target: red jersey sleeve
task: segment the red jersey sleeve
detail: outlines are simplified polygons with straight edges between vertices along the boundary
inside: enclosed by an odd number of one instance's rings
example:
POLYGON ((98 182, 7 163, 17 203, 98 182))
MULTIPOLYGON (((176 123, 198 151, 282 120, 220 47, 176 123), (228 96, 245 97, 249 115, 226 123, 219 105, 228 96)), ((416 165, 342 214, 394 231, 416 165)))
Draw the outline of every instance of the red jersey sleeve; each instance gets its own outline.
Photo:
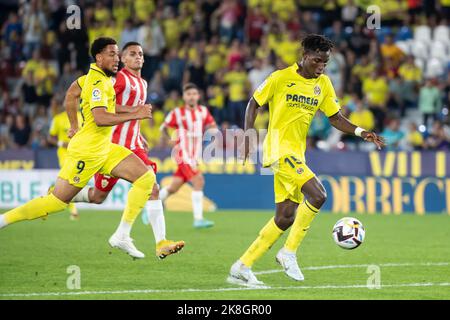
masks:
POLYGON ((204 127, 206 127, 212 125, 216 125, 216 123, 213 117, 209 111, 206 107, 202 107, 204 108, 203 111, 204 116, 203 123, 204 127))
POLYGON ((169 113, 166 117, 164 122, 165 126, 172 128, 178 128, 175 112, 173 110, 169 112, 169 113))
POLYGON ((114 85, 114 89, 117 97, 121 96, 121 95, 125 88, 125 80, 123 74, 120 72, 118 72, 115 79, 114 85))

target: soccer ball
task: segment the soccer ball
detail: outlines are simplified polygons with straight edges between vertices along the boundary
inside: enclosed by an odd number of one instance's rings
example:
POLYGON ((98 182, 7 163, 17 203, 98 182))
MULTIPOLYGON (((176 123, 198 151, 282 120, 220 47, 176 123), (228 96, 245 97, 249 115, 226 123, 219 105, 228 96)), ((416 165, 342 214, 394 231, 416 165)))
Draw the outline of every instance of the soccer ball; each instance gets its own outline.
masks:
POLYGON ((333 237, 336 244, 342 248, 347 249, 354 249, 361 245, 364 240, 365 235, 365 231, 364 227, 361 222, 357 219, 350 217, 346 217, 341 219, 334 225, 333 230, 333 237))

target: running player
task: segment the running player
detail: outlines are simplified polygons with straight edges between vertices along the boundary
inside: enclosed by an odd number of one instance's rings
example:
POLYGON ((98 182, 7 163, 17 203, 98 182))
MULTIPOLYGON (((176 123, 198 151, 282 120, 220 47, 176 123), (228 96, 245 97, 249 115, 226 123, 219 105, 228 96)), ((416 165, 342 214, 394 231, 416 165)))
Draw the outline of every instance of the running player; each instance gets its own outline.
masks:
MULTIPOLYGON (((144 62, 142 46, 136 42, 129 42, 123 46, 121 60, 124 66, 115 77, 114 88, 116 95, 116 111, 121 112, 130 112, 134 110, 136 106, 144 104, 147 98, 147 83, 141 76, 141 70, 144 62)), ((156 255, 161 259, 180 250, 184 247, 184 242, 167 240, 164 214, 161 200, 159 198, 159 186, 155 181, 150 199, 147 203, 144 214, 147 215, 152 227, 155 239, 156 247, 156 255)), ((141 159, 156 174, 157 169, 155 163, 148 159, 148 148, 146 140, 141 135, 138 120, 133 120, 116 125, 113 130, 112 142, 123 146, 129 149, 141 159)), ((95 175, 95 188, 85 187, 73 200, 73 202, 87 202, 99 204, 104 202, 110 192, 119 179, 99 173, 95 175)), ((84 84, 84 75, 74 82, 68 92, 66 100, 70 100, 67 105, 70 114, 76 113, 77 102, 84 84)))
POLYGON ((177 171, 174 173, 172 181, 169 187, 162 188, 160 192, 160 198, 163 202, 168 197, 179 190, 184 183, 188 182, 192 183, 193 188, 192 197, 192 203, 194 220, 193 225, 196 228, 206 228, 211 227, 215 224, 211 221, 204 219, 203 214, 203 190, 205 182, 202 174, 197 167, 198 161, 201 157, 203 133, 208 129, 218 127, 206 106, 199 105, 200 95, 198 87, 192 83, 186 83, 183 88, 183 94, 184 106, 176 108, 169 113, 161 127, 161 129, 166 137, 170 139, 168 128, 177 129, 177 140, 173 152, 175 156, 178 167, 177 171))
MULTIPOLYGON (((258 107, 268 104, 270 116, 268 132, 264 142, 263 153, 263 166, 272 168, 274 175, 274 188, 276 208, 276 214, 261 230, 258 237, 241 257, 231 267, 228 282, 246 285, 262 285, 251 270, 252 264, 265 253, 288 228, 292 226, 284 246, 276 255, 276 261, 283 267, 286 274, 291 278, 298 281, 305 280, 297 262, 296 252, 313 220, 326 200, 326 193, 322 184, 305 163, 306 136, 315 113, 319 109, 327 116, 334 127, 347 134, 353 134, 375 144, 378 149, 384 146, 384 140, 372 132, 366 131, 350 123, 341 113, 334 89, 329 78, 324 73, 333 45, 328 39, 319 35, 307 35, 302 42, 304 55, 300 62, 271 74, 254 93, 247 106, 245 121, 245 131, 253 129, 258 107)), ((255 148, 246 140, 243 145, 243 158, 247 158, 250 148, 255 148)))
MULTIPOLYGON (((57 152, 59 167, 62 168, 67 155, 67 147, 70 140, 68 134, 70 127, 70 123, 66 112, 64 109, 64 104, 58 103, 59 108, 58 113, 53 117, 50 128, 49 133, 48 141, 52 144, 58 147, 57 152)), ((79 217, 77 209, 74 203, 69 203, 70 217, 71 220, 77 220, 79 217)), ((77 118, 81 123, 81 114, 77 111, 77 118)))
MULTIPOLYGON (((91 53, 94 60, 86 77, 81 94, 81 111, 83 122, 81 129, 77 132, 78 128, 72 128, 70 133, 76 132, 69 142, 66 159, 57 179, 54 190, 49 194, 32 200, 19 207, 11 210, 0 216, 0 228, 24 220, 31 220, 64 210, 71 201, 97 172, 124 179, 132 183, 120 224, 109 240, 110 245, 118 248, 137 258, 144 258, 143 254, 136 249, 130 236, 131 228, 137 216, 145 205, 152 191, 152 187, 156 181, 155 174, 133 153, 125 147, 115 144, 110 141, 113 126, 132 120, 151 118, 151 105, 143 105, 129 113, 115 114, 116 98, 111 77, 117 73, 119 61, 119 52, 116 41, 111 38, 101 37, 94 41, 91 48, 91 53)), ((68 117, 72 124, 77 123, 76 114, 68 117)))

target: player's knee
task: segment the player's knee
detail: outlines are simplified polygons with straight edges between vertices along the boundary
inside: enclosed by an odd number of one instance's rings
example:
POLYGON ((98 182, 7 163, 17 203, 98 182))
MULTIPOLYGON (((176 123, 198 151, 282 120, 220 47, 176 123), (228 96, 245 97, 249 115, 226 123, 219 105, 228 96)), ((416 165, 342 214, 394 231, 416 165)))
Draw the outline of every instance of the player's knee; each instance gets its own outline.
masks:
POLYGON ((193 187, 197 190, 203 190, 205 183, 204 177, 202 176, 198 176, 198 178, 197 176, 193 182, 193 187))
POLYGON ((150 196, 150 200, 158 200, 159 198, 159 186, 156 182, 153 186, 152 192, 150 196))
POLYGON ((146 190, 149 190, 149 194, 151 194, 153 189, 153 187, 156 181, 156 177, 153 171, 152 170, 148 170, 141 176, 133 182, 133 186, 136 187, 146 190))
POLYGON ((94 192, 89 198, 89 202, 95 204, 102 204, 105 200, 108 194, 109 193, 101 192, 94 192))
POLYGON ((274 219, 275 223, 280 229, 284 231, 286 230, 293 224, 295 217, 277 216, 274 219))
POLYGON ((320 190, 308 198, 308 202, 309 202, 318 209, 322 207, 322 206, 325 202, 327 198, 327 194, 325 190, 320 190))

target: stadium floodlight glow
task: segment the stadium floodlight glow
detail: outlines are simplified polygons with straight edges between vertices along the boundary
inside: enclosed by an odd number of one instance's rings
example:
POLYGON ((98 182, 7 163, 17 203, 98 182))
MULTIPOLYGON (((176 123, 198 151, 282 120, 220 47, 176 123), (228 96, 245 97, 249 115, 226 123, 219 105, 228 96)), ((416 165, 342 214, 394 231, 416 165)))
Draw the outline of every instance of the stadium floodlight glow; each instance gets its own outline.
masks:
POLYGON ((426 132, 426 126, 424 125, 420 125, 418 128, 419 131, 423 133, 426 132))

